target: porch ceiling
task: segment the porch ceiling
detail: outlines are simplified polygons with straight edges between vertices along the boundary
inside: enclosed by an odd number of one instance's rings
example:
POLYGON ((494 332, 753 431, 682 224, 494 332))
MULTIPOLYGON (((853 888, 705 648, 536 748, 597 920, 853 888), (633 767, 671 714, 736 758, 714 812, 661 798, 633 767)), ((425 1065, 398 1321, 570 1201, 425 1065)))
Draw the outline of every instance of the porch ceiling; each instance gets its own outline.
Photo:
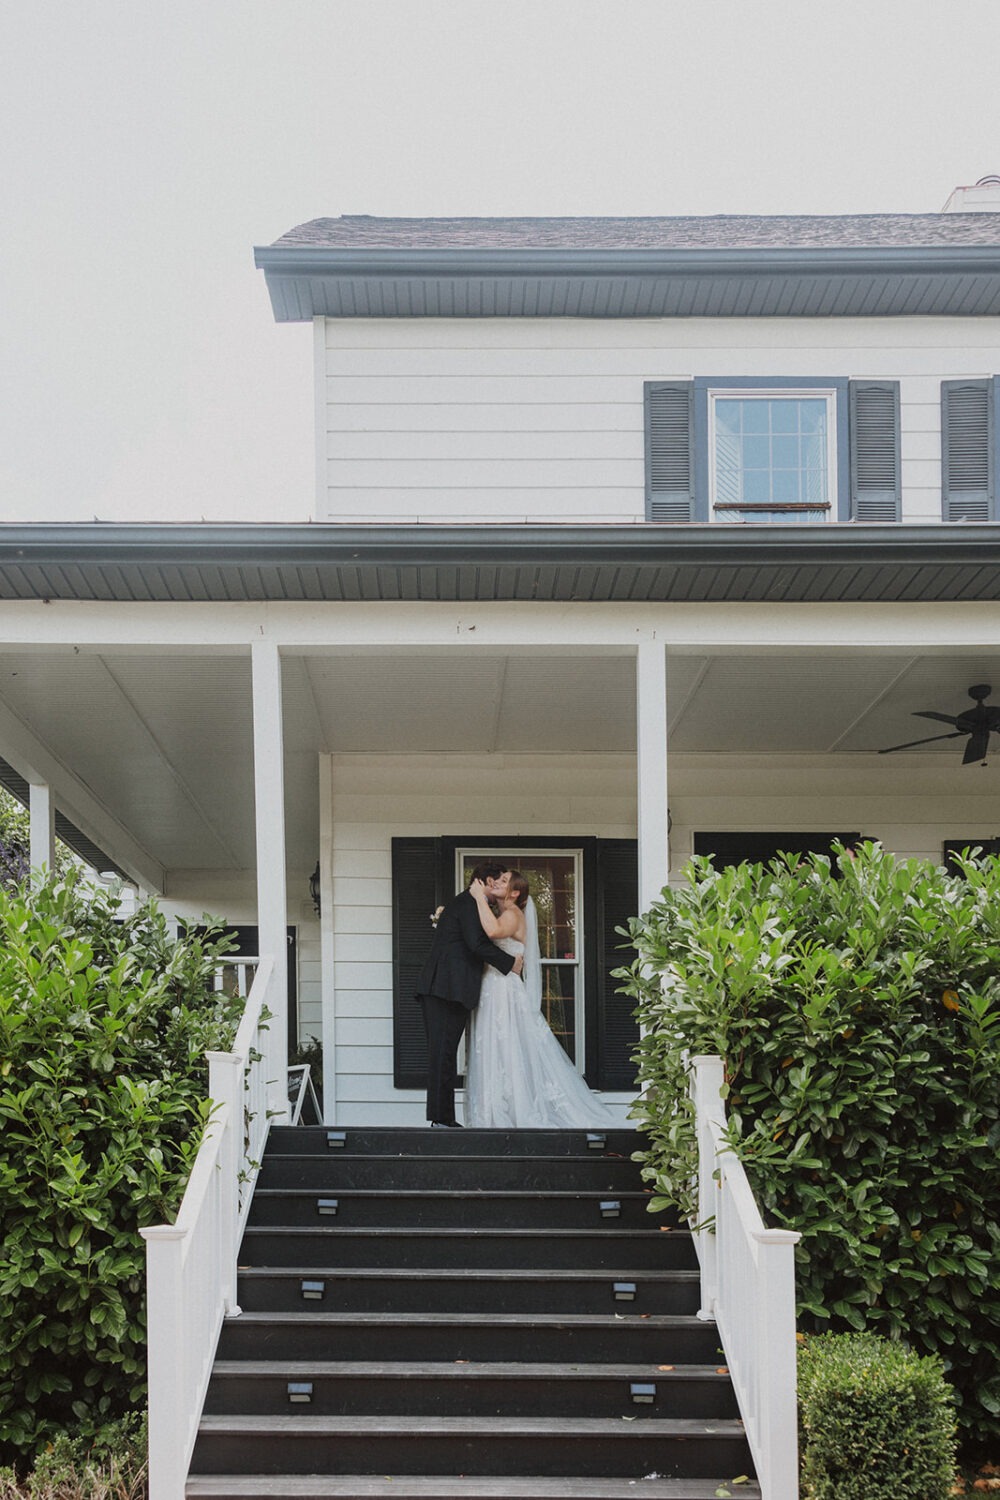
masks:
MULTIPOLYGON (((166 870, 253 870, 254 848, 251 681, 246 655, 97 654, 65 648, 0 655, 0 724, 19 724, 81 783, 109 814, 108 830, 89 825, 87 832, 114 852, 113 823, 123 827, 166 870)), ((296 655, 284 662, 287 826, 290 868, 311 869, 318 848, 318 753, 382 754, 629 753, 635 747, 634 664, 629 656, 441 651, 388 655, 296 655)), ((868 755, 879 748, 949 728, 912 717, 917 708, 955 714, 969 706, 968 686, 992 681, 1000 698, 1000 652, 960 655, 873 653, 752 654, 731 650, 668 657, 670 748, 690 765, 698 754, 868 755)), ((900 770, 924 753, 928 764, 963 776, 960 741, 945 740, 899 757, 900 770)), ((72 797, 61 808, 73 818, 72 797)))

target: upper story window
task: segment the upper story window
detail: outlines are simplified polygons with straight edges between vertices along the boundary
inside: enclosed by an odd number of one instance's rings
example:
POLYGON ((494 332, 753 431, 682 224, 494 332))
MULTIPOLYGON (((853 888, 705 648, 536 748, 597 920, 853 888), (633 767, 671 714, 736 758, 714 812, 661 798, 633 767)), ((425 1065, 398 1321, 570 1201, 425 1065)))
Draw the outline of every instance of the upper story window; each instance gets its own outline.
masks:
POLYGON ((901 508, 899 386, 896 381, 850 381, 845 378, 703 378, 645 384, 646 474, 646 519, 667 521, 816 523, 830 520, 899 521, 901 508))
POLYGON ((750 394, 736 390, 710 389, 708 395, 709 506, 712 519, 727 521, 764 521, 809 522, 828 520, 831 510, 831 498, 836 492, 836 471, 830 434, 836 430, 836 392, 784 392, 764 390, 750 394))

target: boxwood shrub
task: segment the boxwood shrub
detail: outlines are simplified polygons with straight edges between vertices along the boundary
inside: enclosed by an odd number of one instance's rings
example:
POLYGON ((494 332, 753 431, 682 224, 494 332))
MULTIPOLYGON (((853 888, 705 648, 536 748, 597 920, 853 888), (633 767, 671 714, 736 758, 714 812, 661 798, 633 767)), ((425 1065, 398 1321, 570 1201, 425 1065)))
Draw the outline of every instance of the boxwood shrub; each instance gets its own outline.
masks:
POLYGON ((0 1463, 23 1459, 65 1429, 84 1437, 143 1400, 145 1371, 144 1248, 138 1228, 174 1217, 205 1119, 206 1049, 228 1046, 241 1002, 213 993, 211 979, 222 943, 187 932, 173 938, 161 913, 151 904, 122 921, 116 897, 90 891, 73 875, 0 893, 0 1329, 0 1463))
POLYGON ((1000 861, 964 858, 959 876, 926 861, 900 860, 870 843, 835 859, 791 857, 716 871, 702 858, 629 930, 637 960, 618 973, 637 1002, 644 1033, 637 1055, 641 1092, 635 1115, 649 1138, 643 1169, 654 1190, 651 1207, 672 1205, 693 1216, 694 1141, 685 1089, 685 1055, 712 1052, 726 1059, 731 1141, 744 1161, 766 1220, 802 1232, 796 1263, 800 1327, 820 1331, 868 1330, 905 1340, 921 1354, 939 1354, 957 1394, 964 1435, 983 1441, 1000 1433, 1000 916, 1000 861))
POLYGON ((939 1359, 918 1356, 898 1343, 867 1334, 841 1335, 829 1334, 807 1339, 800 1348, 798 1366, 801 1469, 805 1500, 898 1500, 902 1496, 931 1500, 948 1500, 955 1478, 955 1419, 951 1394, 939 1359))

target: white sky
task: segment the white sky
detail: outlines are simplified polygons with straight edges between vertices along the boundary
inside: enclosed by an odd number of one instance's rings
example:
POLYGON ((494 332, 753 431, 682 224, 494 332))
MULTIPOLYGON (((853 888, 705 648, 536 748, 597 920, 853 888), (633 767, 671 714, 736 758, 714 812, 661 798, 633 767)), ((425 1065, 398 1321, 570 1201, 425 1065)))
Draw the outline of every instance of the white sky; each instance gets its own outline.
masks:
POLYGON ((300 222, 323 215, 844 213, 938 211, 953 187, 1000 170, 1000 0, 357 0, 0 0, 0 188, 4 238, 0 282, 0 520, 305 520, 313 507, 312 339, 308 325, 276 325, 251 250, 300 222))

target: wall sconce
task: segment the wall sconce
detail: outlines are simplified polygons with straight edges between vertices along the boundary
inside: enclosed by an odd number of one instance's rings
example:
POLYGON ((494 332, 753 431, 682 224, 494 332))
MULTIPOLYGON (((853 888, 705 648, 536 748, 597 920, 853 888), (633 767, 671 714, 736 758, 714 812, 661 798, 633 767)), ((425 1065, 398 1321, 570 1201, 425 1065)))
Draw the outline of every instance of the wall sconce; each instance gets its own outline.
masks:
POLYGON ((321 913, 321 892, 320 869, 318 861, 315 868, 309 879, 309 891, 313 904, 315 912, 318 917, 321 913))

